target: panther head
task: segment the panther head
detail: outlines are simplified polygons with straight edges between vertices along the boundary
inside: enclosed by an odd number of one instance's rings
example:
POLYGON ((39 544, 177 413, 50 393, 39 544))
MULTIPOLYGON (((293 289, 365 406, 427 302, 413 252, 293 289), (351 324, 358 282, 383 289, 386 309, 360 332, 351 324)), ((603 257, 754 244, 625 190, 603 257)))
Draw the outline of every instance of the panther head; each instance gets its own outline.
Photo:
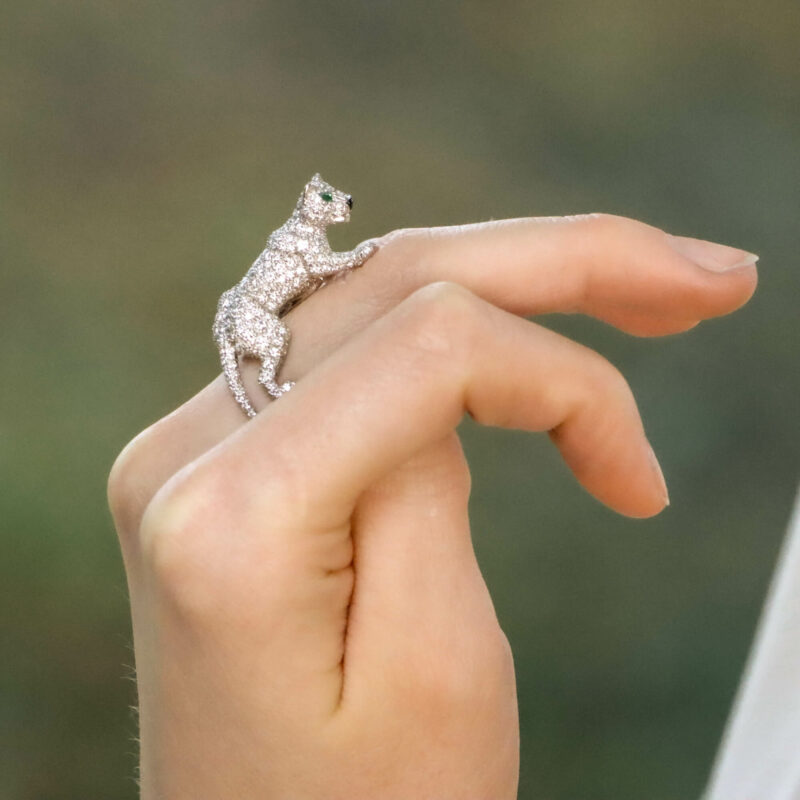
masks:
POLYGON ((316 173, 306 185, 297 203, 297 209, 307 220, 326 225, 349 221, 353 201, 350 195, 338 190, 323 180, 319 173, 316 173))

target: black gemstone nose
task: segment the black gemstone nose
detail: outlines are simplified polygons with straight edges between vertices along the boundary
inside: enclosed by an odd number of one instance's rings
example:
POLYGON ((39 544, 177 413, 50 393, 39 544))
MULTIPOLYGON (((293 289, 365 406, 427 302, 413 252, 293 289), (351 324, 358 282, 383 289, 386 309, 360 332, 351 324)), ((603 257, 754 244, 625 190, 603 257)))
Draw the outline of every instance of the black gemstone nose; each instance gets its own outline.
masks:
POLYGON ((352 209, 353 205, 353 201, 352 196, 348 195, 346 199, 347 204, 350 209, 352 209))

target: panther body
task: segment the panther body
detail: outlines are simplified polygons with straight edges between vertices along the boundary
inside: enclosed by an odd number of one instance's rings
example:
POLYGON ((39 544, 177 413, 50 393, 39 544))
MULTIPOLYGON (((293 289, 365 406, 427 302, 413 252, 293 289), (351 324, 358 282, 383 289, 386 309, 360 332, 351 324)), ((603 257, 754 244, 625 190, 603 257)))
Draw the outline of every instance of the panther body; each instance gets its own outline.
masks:
POLYGON ((317 172, 306 185, 290 218, 270 236, 264 249, 239 283, 221 295, 213 327, 214 338, 219 348, 223 372, 236 400, 248 416, 255 416, 256 412, 246 393, 241 377, 239 357, 252 357, 261 360, 258 381, 274 399, 292 388, 293 382, 277 383, 277 373, 288 350, 290 331, 281 318, 289 310, 323 285, 327 278, 362 265, 378 248, 374 239, 363 242, 352 251, 341 253, 333 252, 328 242, 326 230, 329 225, 349 221, 352 198, 324 181, 317 172))

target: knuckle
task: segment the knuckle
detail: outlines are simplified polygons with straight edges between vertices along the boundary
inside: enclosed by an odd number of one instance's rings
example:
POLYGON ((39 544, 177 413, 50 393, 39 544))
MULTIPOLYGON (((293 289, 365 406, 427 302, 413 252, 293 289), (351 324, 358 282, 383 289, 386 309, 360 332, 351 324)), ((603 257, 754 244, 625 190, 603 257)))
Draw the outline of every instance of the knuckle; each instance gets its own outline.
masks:
POLYGON ((638 410, 633 392, 626 378, 618 368, 605 358, 593 351, 588 351, 591 353, 590 366, 584 373, 587 380, 584 393, 590 404, 597 410, 598 418, 604 420, 610 425, 615 428, 633 416, 638 416, 638 410))
POLYGON ((108 505, 117 528, 118 535, 123 542, 127 542, 136 531, 135 518, 141 507, 148 482, 149 466, 152 449, 150 428, 136 436, 122 449, 115 459, 108 475, 106 488, 108 505))
POLYGON ((415 290, 409 298, 409 302, 427 318, 447 321, 453 318, 454 313, 458 315, 457 320, 463 314, 471 309, 474 296, 467 288, 455 282, 443 280, 439 280, 427 284, 415 290))
POLYGON ((426 227, 396 229, 378 240, 379 249, 376 258, 379 262, 385 261, 387 268, 380 271, 383 279, 388 275, 396 291, 395 297, 407 297, 414 291, 428 283, 440 271, 437 256, 438 246, 442 239, 442 229, 426 227))
POLYGON ((427 228, 418 227, 416 228, 401 228, 393 230, 376 240, 380 250, 393 254, 408 254, 408 252, 418 247, 427 237, 427 228))
POLYGON ((472 350, 472 344, 477 328, 476 298, 469 290, 457 283, 446 281, 437 281, 425 285, 412 293, 405 302, 408 310, 407 321, 411 328, 409 340, 416 349, 447 363, 459 365, 472 350))
POLYGON ((602 364, 602 384, 609 397, 618 403, 626 405, 630 404, 634 402, 632 390, 626 378, 618 368, 606 359, 600 357, 602 364))
POLYGON ((404 228, 394 230, 376 240, 378 248, 375 258, 379 261, 388 261, 391 268, 381 272, 401 276, 405 280, 413 279, 416 274, 418 265, 424 260, 425 244, 427 239, 426 228, 404 228))
POLYGON ((497 624, 488 630, 482 629, 459 644, 457 658, 444 657, 431 665, 429 657, 415 672, 413 683, 408 687, 413 697, 404 699, 436 713, 467 708, 473 709, 482 704, 495 704, 514 679, 513 657, 508 639, 497 624))
POLYGON ((145 509, 139 529, 139 547, 142 561, 162 595, 182 616, 206 621, 217 619, 222 615, 242 614, 249 605, 248 600, 258 594, 267 601, 264 607, 276 607, 295 590, 295 581, 308 563, 325 560, 330 553, 308 553, 291 537, 276 534, 290 524, 294 530, 304 525, 304 505, 310 504, 306 481, 301 482, 292 467, 284 467, 285 461, 278 459, 259 471, 259 490, 255 499, 238 490, 236 473, 223 461, 212 461, 184 468, 162 486, 145 509))
POLYGON ((412 485, 418 510, 422 514, 428 513, 435 515, 443 502, 456 504, 465 508, 471 494, 472 482, 470 469, 456 431, 452 431, 433 448, 428 448, 417 453, 370 488, 370 493, 377 496, 388 497, 403 495, 412 485))
POLYGON ((222 594, 219 579, 226 545, 222 540, 229 531, 215 524, 213 504, 207 492, 202 491, 198 482, 188 480, 156 495, 145 511, 140 528, 140 548, 143 562, 161 600, 185 619, 210 620, 219 610, 222 594))
POLYGON ((591 213, 582 218, 587 236, 581 237, 587 249, 586 256, 589 261, 596 262, 610 258, 615 259, 629 260, 636 247, 646 247, 650 241, 650 236, 654 228, 633 218, 607 213, 591 213))
POLYGON ((471 652, 472 676, 473 683, 477 683, 480 693, 484 695, 505 684, 509 676, 513 676, 513 659, 510 642, 496 621, 491 627, 483 631, 482 635, 474 640, 471 652))
POLYGON ((651 247, 653 242, 652 234, 657 229, 633 218, 607 213, 596 212, 571 218, 576 226, 573 240, 576 261, 582 267, 574 272, 575 311, 593 306, 599 297, 605 297, 608 293, 607 279, 609 264, 635 265, 651 247))
POLYGON ((491 648, 490 655, 493 661, 493 674, 498 676, 504 682, 510 679, 513 683, 515 679, 515 673, 513 652, 511 644, 507 636, 498 623, 494 640, 494 647, 491 648))
POLYGON ((108 505, 115 520, 119 521, 125 516, 130 498, 133 472, 132 467, 132 461, 131 442, 122 449, 114 460, 107 479, 107 499, 108 505))
POLYGON ((296 431, 287 431, 271 436, 268 461, 259 465, 259 491, 251 506, 251 513, 265 515, 274 523, 283 527, 303 529, 314 525, 318 517, 319 505, 319 489, 310 481, 308 466, 303 455, 299 455, 294 443, 296 431))
POLYGON ((209 495, 199 480, 186 469, 180 471, 164 484, 154 496, 143 513, 140 525, 140 536, 143 545, 152 545, 162 539, 176 537, 208 519, 205 513, 209 495))
POLYGON ((143 560, 161 584, 170 585, 177 579, 201 572, 203 565, 211 562, 208 546, 211 532, 219 525, 220 508, 226 506, 219 487, 212 477, 192 468, 185 468, 177 473, 158 490, 144 511, 139 528, 139 545, 143 560))
POLYGON ((477 681, 474 681, 466 665, 462 661, 457 664, 444 660, 433 665, 429 665, 424 669, 417 669, 401 700, 403 704, 415 707, 423 714, 432 714, 437 715, 471 705, 478 692, 477 681))
POLYGON ((594 212, 582 218, 593 234, 604 239, 609 238, 615 238, 629 230, 633 221, 623 216, 602 212, 594 212))

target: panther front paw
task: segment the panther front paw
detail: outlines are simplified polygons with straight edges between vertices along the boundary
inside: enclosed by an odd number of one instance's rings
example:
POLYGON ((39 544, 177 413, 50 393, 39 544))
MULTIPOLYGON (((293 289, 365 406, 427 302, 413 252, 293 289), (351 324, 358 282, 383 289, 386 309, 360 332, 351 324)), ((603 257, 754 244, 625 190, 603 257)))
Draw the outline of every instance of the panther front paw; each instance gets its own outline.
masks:
POLYGON ((356 260, 358 265, 362 264, 378 250, 379 246, 376 240, 373 239, 367 240, 359 244, 356 248, 356 260))

